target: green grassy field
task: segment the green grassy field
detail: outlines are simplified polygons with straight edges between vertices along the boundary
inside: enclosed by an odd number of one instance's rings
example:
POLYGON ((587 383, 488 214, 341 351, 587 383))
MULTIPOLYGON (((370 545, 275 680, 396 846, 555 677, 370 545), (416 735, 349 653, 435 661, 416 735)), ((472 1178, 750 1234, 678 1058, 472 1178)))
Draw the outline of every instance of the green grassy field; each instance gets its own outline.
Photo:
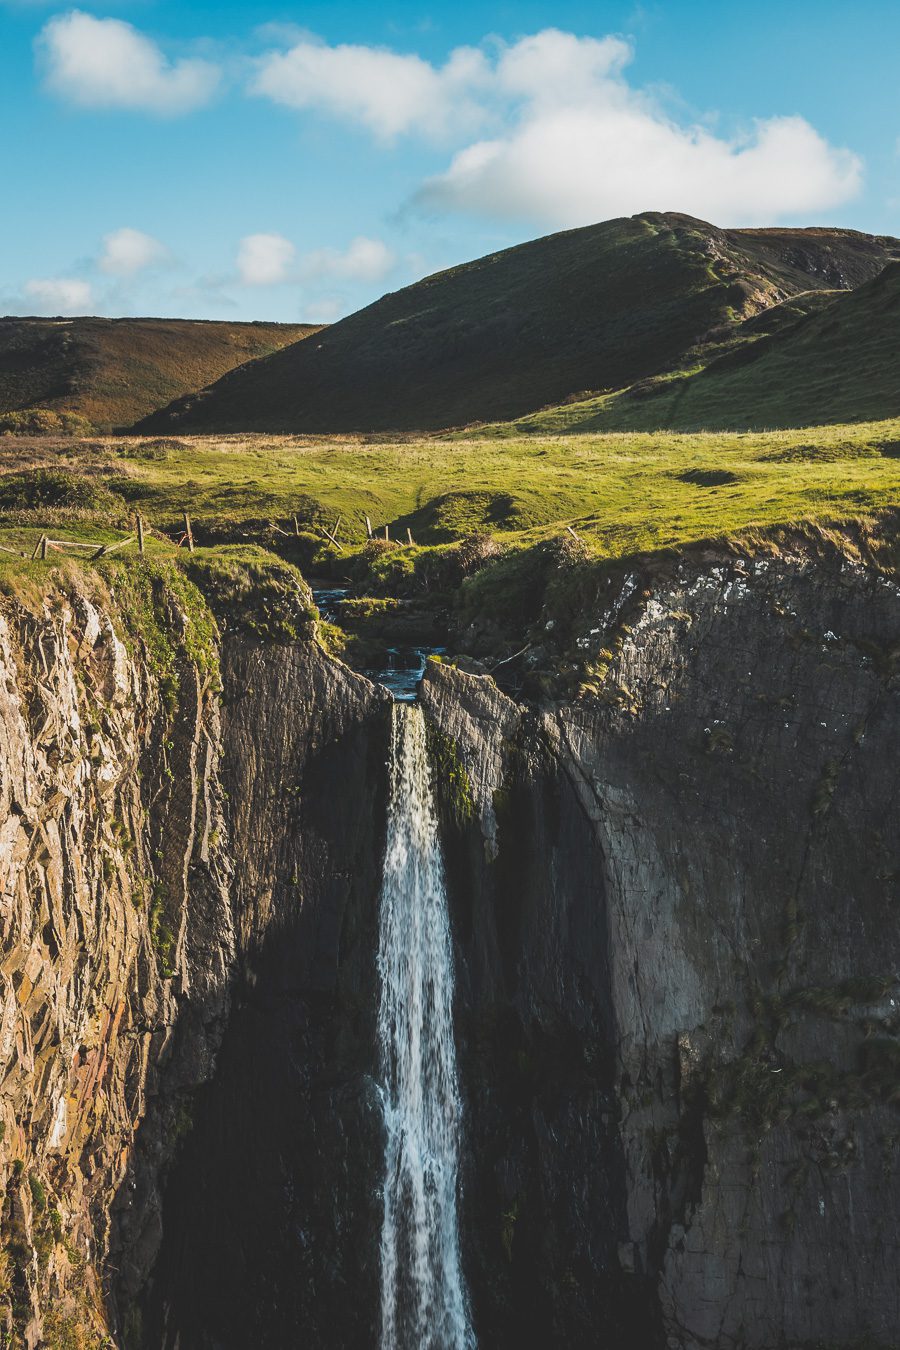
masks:
POLYGON ((379 534, 387 524, 392 538, 404 542, 409 528, 418 546, 441 545, 477 532, 488 532, 507 546, 523 547, 573 528, 597 557, 616 557, 803 519, 845 518, 894 505, 900 500, 900 419, 846 426, 746 434, 629 433, 576 436, 305 439, 261 437, 186 438, 178 441, 128 439, 85 442, 0 440, 0 470, 70 471, 112 494, 95 503, 23 506, 13 493, 0 491, 0 544, 28 548, 46 525, 95 538, 98 530, 126 532, 134 508, 164 534, 176 535, 182 509, 190 510, 199 536, 218 540, 265 537, 269 520, 291 531, 295 512, 306 529, 340 520, 339 538, 348 552, 366 542, 366 514, 379 534))

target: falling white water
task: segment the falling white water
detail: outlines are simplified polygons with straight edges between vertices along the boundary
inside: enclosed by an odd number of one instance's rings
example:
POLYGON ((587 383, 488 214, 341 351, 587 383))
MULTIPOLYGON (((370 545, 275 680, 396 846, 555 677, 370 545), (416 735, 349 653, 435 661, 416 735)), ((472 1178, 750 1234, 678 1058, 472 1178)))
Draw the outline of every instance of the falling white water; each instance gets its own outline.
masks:
POLYGON ((430 785, 424 720, 420 707, 395 703, 393 711, 390 798, 381 903, 378 965, 381 985, 378 1030, 386 1138, 381 1260, 381 1350, 473 1350, 475 1339, 469 1317, 460 1259, 457 1201, 460 1108, 452 1017, 453 985, 452 951, 442 861, 430 785))

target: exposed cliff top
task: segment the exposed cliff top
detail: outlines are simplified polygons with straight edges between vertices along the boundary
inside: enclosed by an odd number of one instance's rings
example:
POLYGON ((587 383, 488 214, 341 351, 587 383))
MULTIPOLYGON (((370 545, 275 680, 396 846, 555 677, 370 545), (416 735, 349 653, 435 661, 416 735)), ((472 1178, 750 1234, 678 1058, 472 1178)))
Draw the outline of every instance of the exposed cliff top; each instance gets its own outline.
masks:
POLYGON ((144 421, 143 430, 212 430, 329 431, 435 428, 517 416, 588 390, 612 390, 681 364, 699 343, 727 344, 745 319, 797 293, 852 288, 870 279, 900 253, 898 240, 842 230, 724 230, 684 215, 648 213, 545 237, 442 272, 385 297, 302 344, 232 372, 200 394, 190 394, 144 421))

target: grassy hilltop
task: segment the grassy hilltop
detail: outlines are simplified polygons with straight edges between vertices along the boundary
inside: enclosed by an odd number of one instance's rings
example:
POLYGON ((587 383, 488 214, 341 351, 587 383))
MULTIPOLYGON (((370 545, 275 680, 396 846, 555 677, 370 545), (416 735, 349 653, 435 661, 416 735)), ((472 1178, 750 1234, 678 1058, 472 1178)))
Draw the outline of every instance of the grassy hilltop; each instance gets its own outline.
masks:
POLYGON ((148 319, 60 318, 7 318, 0 318, 0 424, 34 426, 84 422, 100 429, 126 426, 187 391, 208 384, 236 366, 268 354, 320 330, 314 325, 148 319), (34 416, 36 408, 50 416, 34 416))
POLYGON ((385 297, 302 344, 233 371, 211 386, 149 416, 137 429, 149 431, 285 431, 426 430, 510 418, 590 392, 614 391, 662 372, 693 366, 821 307, 820 293, 850 289, 876 276, 890 259, 900 257, 900 241, 839 230, 722 230, 684 215, 651 213, 549 236, 446 271, 385 297), (747 329, 743 323, 788 300, 785 315, 747 329))
POLYGON ((350 588, 353 599, 341 608, 340 627, 318 621, 315 631, 330 650, 362 669, 385 663, 391 644, 435 645, 497 663, 516 684, 515 654, 547 648, 531 685, 571 695, 596 686, 578 639, 588 621, 596 622, 605 588, 626 573, 641 576, 672 565, 675 555, 699 547, 710 556, 804 551, 868 562, 896 575, 900 481, 900 419, 875 423, 767 433, 678 435, 666 432, 487 438, 482 436, 310 438, 235 437, 133 438, 87 441, 0 440, 0 585, 38 606, 57 571, 72 585, 100 583, 143 597, 134 617, 140 631, 153 608, 154 578, 184 576, 215 600, 220 623, 232 627, 252 610, 254 630, 281 642, 298 634, 295 607, 308 608, 308 595, 293 568, 350 588), (46 561, 30 559, 43 537, 91 542, 88 552, 47 546, 46 561), (135 509, 148 524, 148 557, 139 559, 133 540, 135 509), (178 548, 183 508, 191 511, 197 553, 178 548), (117 544, 133 539, 108 558, 91 561, 99 543, 117 544), (285 623, 271 593, 273 577, 290 613, 285 623), (367 539, 366 515, 379 537, 367 539))

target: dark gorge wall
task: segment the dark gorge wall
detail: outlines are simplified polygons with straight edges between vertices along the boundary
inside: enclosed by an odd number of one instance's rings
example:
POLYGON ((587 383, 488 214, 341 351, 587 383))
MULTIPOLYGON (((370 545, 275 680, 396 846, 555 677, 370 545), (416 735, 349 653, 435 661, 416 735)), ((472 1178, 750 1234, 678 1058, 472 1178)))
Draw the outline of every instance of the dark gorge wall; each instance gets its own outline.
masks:
POLYGON ((616 1039, 602 847, 570 781, 539 736, 540 716, 508 702, 492 682, 434 666, 424 687, 443 809, 447 874, 457 946, 457 1005, 462 1083, 466 1106, 463 1194, 464 1251, 471 1284, 475 1324, 484 1346, 592 1345, 601 1340, 650 1347, 658 1342, 648 1292, 639 1279, 623 1280, 618 1258, 619 1235, 624 1230, 627 1192, 624 1154, 617 1127, 616 1039))
POLYGON ((311 645, 267 649, 241 642, 228 646, 223 664, 223 771, 231 824, 240 964, 229 1023, 219 1054, 215 1079, 202 1098, 192 1130, 167 1187, 162 1251, 144 1304, 143 1339, 147 1346, 220 1347, 322 1345, 371 1347, 377 1334, 378 1245, 381 1132, 374 1082, 375 964, 390 700, 384 691, 327 660, 311 645))
POLYGON ((596 646, 597 684, 575 703, 526 711, 487 680, 433 663, 422 692, 444 771, 443 804, 458 958, 462 1073, 468 1111, 464 1242, 478 1325, 486 1345, 521 1345, 530 1327, 544 1344, 696 1347, 894 1346, 900 1343, 898 1117, 900 1045, 897 746, 900 602, 895 584, 833 551, 815 561, 805 556, 684 564, 650 586, 626 577, 619 602, 586 616, 584 646, 596 646))

